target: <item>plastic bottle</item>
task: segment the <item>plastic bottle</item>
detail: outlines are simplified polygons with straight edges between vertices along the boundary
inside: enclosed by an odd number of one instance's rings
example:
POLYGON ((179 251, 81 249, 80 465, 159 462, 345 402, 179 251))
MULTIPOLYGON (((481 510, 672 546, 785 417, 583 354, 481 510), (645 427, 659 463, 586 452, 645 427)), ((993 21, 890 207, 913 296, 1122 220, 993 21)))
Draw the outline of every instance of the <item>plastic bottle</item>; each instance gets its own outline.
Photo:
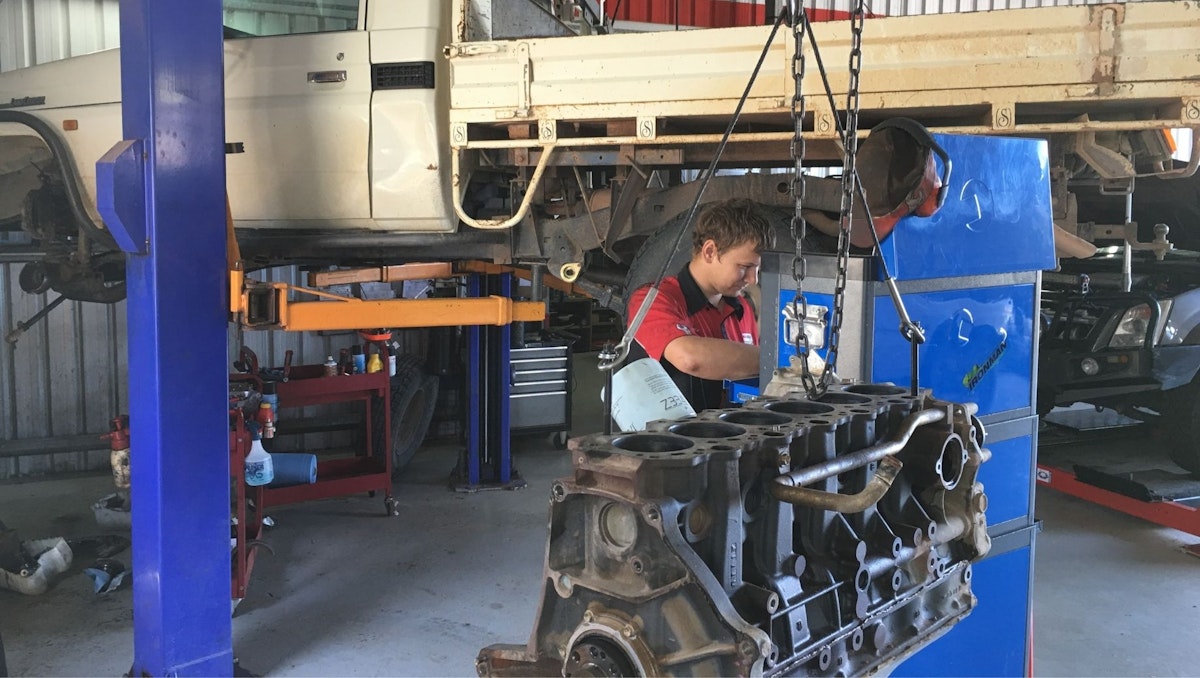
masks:
POLYGON ((400 343, 393 339, 387 343, 388 353, 388 369, 389 377, 393 377, 396 376, 397 370, 397 357, 400 352, 400 343))
POLYGON ((382 371, 383 365, 381 357, 378 352, 372 352, 366 364, 366 373, 376 373, 382 371))
POLYGON ((130 439, 126 417, 117 417, 111 420, 110 427, 111 432, 102 436, 110 441, 110 462, 116 487, 119 492, 127 493, 131 486, 130 469, 130 439))
POLYGON ((323 375, 327 377, 336 376, 338 372, 338 365, 331 354, 329 355, 323 366, 323 375))
POLYGON ((356 345, 351 348, 352 368, 352 374, 361 374, 366 372, 366 356, 363 354, 361 346, 356 345))
POLYGON ((271 403, 266 401, 264 395, 264 401, 260 405, 256 418, 257 421, 260 426, 260 437, 264 439, 269 439, 274 437, 275 433, 275 413, 271 403))
POLYGON ((269 484, 274 478, 273 462, 271 456, 263 447, 260 436, 255 432, 250 452, 244 460, 245 478, 246 484, 250 486, 259 486, 269 484))

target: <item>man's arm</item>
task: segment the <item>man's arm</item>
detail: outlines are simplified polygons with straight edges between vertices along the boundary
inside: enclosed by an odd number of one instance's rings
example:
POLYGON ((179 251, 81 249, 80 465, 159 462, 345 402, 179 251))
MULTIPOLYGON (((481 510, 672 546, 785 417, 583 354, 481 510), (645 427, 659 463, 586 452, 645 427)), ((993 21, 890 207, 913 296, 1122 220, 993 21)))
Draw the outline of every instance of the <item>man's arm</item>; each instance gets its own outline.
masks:
POLYGON ((757 376, 759 372, 759 347, 729 340, 692 336, 681 336, 668 343, 662 356, 682 372, 699 378, 712 380, 727 379, 735 380, 757 376))

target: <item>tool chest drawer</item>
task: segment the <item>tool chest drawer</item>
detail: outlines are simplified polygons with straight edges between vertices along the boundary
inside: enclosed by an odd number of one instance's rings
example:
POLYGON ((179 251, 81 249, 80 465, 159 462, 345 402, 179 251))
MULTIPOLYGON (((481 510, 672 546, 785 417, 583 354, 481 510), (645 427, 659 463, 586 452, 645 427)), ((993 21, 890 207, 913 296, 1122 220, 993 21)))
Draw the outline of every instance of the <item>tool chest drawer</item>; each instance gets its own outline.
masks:
POLYGON ((566 345, 552 345, 511 349, 510 355, 511 374, 510 387, 510 413, 512 430, 533 430, 566 431, 570 424, 570 347, 566 345))

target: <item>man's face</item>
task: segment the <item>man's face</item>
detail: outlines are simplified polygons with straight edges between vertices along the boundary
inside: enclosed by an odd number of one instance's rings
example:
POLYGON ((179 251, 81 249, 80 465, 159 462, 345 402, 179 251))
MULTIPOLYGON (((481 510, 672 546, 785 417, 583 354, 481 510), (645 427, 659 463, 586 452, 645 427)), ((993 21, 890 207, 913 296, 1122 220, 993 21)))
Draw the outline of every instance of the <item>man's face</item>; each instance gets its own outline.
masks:
POLYGON ((709 285, 723 296, 735 296, 748 286, 756 284, 761 263, 761 257, 757 249, 757 243, 748 240, 723 252, 718 252, 715 243, 710 240, 705 243, 701 253, 705 260, 709 285))

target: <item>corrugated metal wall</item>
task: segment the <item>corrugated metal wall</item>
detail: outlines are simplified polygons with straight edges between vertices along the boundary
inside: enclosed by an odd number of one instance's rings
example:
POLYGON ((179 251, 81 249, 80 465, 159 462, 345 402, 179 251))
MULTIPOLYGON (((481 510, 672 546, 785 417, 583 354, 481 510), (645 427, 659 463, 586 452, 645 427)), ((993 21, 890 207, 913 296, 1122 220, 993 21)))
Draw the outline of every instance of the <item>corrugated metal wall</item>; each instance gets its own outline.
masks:
MULTIPOLYGON (((16 344, 0 342, 0 440, 37 439, 108 431, 107 422, 115 414, 127 411, 126 366, 126 320, 124 304, 106 305, 66 301, 20 337, 16 344)), ((96 451, 0 459, 0 478, 107 467, 107 443, 97 438, 96 451)), ((20 264, 0 264, 0 334, 7 336, 19 322, 29 318, 57 296, 53 293, 35 296, 24 293, 17 284, 20 264)))
MULTIPOLYGON (((765 0, 620 0, 606 0, 603 4, 604 11, 618 22, 625 21, 666 25, 715 27, 757 25, 765 22, 765 0)), ((867 3, 868 13, 877 16, 901 16, 1051 6, 1098 4, 1112 0, 872 0, 867 3)), ((819 21, 832 20, 846 17, 852 5, 850 0, 805 0, 804 4, 810 11, 810 18, 819 21)), ((777 5, 781 6, 784 0, 778 0, 777 5)))
POLYGON ((117 47, 119 34, 118 17, 118 0, 0 0, 0 72, 117 47))
MULTIPOLYGON (((19 338, 17 344, 0 343, 0 441, 38 439, 106 432, 111 417, 128 412, 126 317, 124 302, 113 305, 66 302, 19 338)), ((293 364, 318 364, 357 340, 352 332, 302 333, 245 331, 231 325, 229 333, 230 365, 243 344, 254 350, 263 366, 282 366, 287 349, 294 350, 293 364)), ((107 468, 107 443, 97 437, 94 451, 0 458, 0 478, 107 468)), ((19 264, 0 264, 0 334, 4 335, 55 298, 56 294, 28 295, 18 287, 19 264)), ((291 439, 276 449, 316 449, 347 444, 346 435, 320 434, 291 439)), ((421 329, 395 333, 401 352, 426 355, 428 334, 421 329)), ((255 273, 261 279, 303 284, 303 276, 295 267, 255 273)), ((287 416, 319 416, 337 408, 307 408, 287 416)))

